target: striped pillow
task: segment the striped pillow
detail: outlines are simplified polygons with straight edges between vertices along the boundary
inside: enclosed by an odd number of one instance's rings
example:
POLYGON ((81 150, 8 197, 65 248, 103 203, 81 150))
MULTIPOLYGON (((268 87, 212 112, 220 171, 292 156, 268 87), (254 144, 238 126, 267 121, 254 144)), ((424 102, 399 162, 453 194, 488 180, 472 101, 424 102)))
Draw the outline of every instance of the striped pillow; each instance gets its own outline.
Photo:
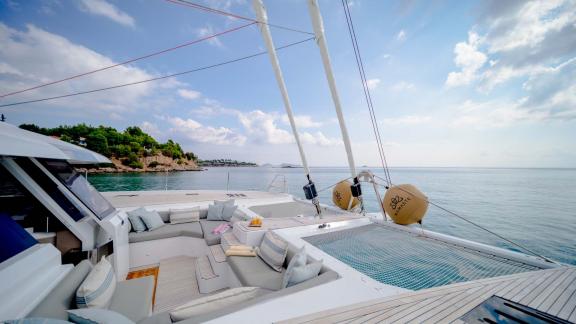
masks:
POLYGON ((262 260, 270 266, 273 270, 280 272, 282 271, 284 262, 287 254, 288 243, 283 240, 271 231, 268 231, 264 236, 262 241, 258 250, 258 254, 262 260))
POLYGON ((195 208, 183 209, 170 209, 169 214, 170 224, 176 224, 194 222, 199 222, 200 218, 200 207, 193 207, 195 208))
POLYGON ((76 291, 76 303, 78 308, 108 308, 116 287, 116 279, 113 267, 103 256, 101 261, 94 267, 76 291))

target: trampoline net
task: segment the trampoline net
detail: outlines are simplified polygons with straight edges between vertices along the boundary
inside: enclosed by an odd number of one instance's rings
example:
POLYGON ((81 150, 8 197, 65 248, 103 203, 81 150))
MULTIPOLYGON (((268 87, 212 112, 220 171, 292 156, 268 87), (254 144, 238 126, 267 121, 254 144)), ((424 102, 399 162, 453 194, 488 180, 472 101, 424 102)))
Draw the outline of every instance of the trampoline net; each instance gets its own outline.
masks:
POLYGON ((303 238, 304 240, 321 249, 326 253, 359 271, 382 283, 412 290, 417 290, 480 279, 536 270, 541 269, 535 266, 474 250, 381 225, 367 225, 352 229, 332 232, 303 238))

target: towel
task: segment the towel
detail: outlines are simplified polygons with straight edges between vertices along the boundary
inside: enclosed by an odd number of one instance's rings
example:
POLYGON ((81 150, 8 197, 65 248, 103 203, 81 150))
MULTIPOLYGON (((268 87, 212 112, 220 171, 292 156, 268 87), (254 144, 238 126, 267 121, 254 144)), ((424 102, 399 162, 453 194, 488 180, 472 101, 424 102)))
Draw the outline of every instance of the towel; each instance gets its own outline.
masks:
POLYGON ((220 235, 227 231, 230 227, 230 225, 228 224, 221 224, 217 226, 217 227, 212 230, 212 234, 219 235, 220 235))
POLYGON ((254 250, 254 247, 246 245, 232 245, 228 248, 230 249, 239 250, 254 250))

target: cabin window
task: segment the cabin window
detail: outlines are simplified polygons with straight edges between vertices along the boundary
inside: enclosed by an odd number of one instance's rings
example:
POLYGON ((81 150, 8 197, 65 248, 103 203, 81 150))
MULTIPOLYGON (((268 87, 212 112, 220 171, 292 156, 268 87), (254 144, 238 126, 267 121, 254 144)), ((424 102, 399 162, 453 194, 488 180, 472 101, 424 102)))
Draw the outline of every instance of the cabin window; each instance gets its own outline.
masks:
POLYGON ((103 219, 116 210, 90 183, 67 162, 58 160, 48 160, 44 159, 39 161, 57 178, 81 201, 100 219, 103 219))
POLYGON ((49 195, 73 220, 78 221, 87 216, 72 203, 60 190, 57 184, 52 181, 45 173, 28 158, 18 158, 14 161, 49 195))

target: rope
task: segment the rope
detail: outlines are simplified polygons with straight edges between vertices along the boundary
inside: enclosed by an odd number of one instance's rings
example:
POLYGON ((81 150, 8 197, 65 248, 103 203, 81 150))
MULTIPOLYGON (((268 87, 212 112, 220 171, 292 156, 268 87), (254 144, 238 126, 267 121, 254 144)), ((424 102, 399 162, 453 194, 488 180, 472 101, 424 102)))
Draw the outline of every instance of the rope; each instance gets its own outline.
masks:
POLYGON ((381 136, 379 129, 369 88, 366 75, 364 68, 354 27, 352 19, 347 0, 342 0, 342 4, 344 9, 347 24, 350 37, 353 47, 356 61, 365 97, 370 114, 370 117, 379 153, 380 158, 385 175, 390 183, 391 181, 389 170, 383 147, 381 136))
POLYGON ((24 89, 1 95, 0 94, 0 98, 2 98, 13 95, 26 92, 48 86, 56 84, 99 72, 145 59, 172 51, 208 40, 229 33, 242 29, 255 24, 257 22, 253 22, 244 25, 226 30, 221 32, 188 42, 169 48, 159 51, 147 54, 139 57, 133 58, 123 62, 111 65, 94 70, 75 75, 58 80, 49 82, 42 84, 29 88, 24 89))
MULTIPOLYGON (((427 198, 426 197, 426 201, 431 205, 447 213, 460 219, 481 229, 509 243, 528 252, 533 255, 542 259, 548 262, 557 263, 556 261, 549 259, 534 251, 501 235, 492 231, 487 228, 468 219, 434 202, 427 198)), ((388 189, 393 184, 385 179, 376 175, 373 176, 386 182, 389 185, 383 185, 376 182, 375 183, 388 189)), ((398 189, 409 194, 414 195, 413 193, 405 189, 398 187, 395 188, 398 189)))
MULTIPOLYGON (((245 60, 267 54, 267 51, 262 51, 257 53, 232 60, 227 61, 194 69, 177 73, 149 79, 123 84, 103 88, 79 92, 63 95, 32 100, 18 102, 0 105, 0 108, 5 107, 9 107, 19 105, 46 101, 81 95, 103 91, 150 82, 187 74, 209 69, 245 60)), ((276 48, 276 50, 281 50, 313 40, 314 36, 309 38, 295 42, 276 48)))
POLYGON ((267 22, 262 22, 248 17, 242 16, 221 10, 209 7, 189 1, 185 0, 165 0, 165 1, 184 6, 190 7, 196 9, 201 10, 212 13, 219 14, 230 17, 247 21, 255 22, 265 24, 271 27, 284 30, 300 33, 311 35, 315 35, 313 33, 301 30, 283 26, 279 25, 272 24, 267 22))

